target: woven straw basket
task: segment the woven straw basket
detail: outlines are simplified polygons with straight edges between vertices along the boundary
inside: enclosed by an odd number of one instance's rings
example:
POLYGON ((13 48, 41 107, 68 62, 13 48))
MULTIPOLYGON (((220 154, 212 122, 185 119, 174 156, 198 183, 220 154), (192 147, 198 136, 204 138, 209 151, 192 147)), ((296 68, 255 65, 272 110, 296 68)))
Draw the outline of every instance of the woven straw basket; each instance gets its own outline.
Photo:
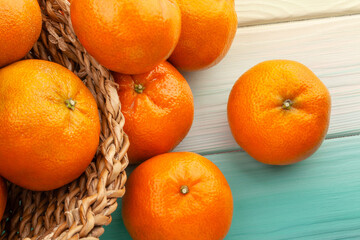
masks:
POLYGON ((117 199, 122 197, 125 192, 126 175, 125 170, 128 164, 128 159, 126 154, 129 144, 128 138, 123 131, 124 119, 120 110, 120 103, 116 87, 110 72, 99 64, 87 53, 77 39, 72 29, 70 17, 70 5, 68 0, 39 0, 43 17, 43 28, 40 38, 27 57, 49 60, 61 64, 72 71, 83 80, 92 93, 97 102, 101 119, 101 127, 100 144, 94 160, 81 177, 66 186, 50 192, 32 192, 9 183, 9 194, 7 208, 0 226, 0 240, 24 239, 28 240, 53 239, 82 239, 87 240, 98 239, 104 232, 103 226, 109 224, 112 219, 110 215, 117 209, 117 199))

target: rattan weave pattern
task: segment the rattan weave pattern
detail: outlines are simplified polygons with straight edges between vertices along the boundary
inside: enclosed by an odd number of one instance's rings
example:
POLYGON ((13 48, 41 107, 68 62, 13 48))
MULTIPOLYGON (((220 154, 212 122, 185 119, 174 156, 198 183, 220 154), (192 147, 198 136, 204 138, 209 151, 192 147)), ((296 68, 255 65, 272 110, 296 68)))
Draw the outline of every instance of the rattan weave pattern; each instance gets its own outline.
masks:
POLYGON ((66 0, 39 0, 43 16, 43 29, 39 39, 27 57, 49 60, 60 64, 68 68, 81 78, 92 93, 97 102, 101 119, 101 127, 100 144, 95 159, 80 178, 69 184, 57 190, 46 192, 32 192, 9 183, 9 195, 7 207, 3 220, 0 224, 0 240, 27 239, 85 239, 90 240, 99 238, 104 232, 103 226, 108 224, 112 221, 111 214, 117 209, 117 199, 122 197, 125 192, 126 175, 125 170, 128 164, 127 151, 129 144, 128 136, 123 132, 124 118, 121 112, 121 106, 114 81, 111 73, 88 54, 77 39, 72 29, 70 17, 70 3, 66 0))

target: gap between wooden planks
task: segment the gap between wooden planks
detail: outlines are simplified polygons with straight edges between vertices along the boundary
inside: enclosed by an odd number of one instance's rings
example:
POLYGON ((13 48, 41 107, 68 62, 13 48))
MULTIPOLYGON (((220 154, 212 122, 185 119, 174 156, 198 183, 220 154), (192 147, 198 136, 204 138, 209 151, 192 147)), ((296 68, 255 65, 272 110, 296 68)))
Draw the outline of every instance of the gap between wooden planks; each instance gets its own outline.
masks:
POLYGON ((238 17, 239 26, 247 26, 271 23, 291 21, 309 19, 329 17, 337 16, 341 16, 360 13, 360 0, 235 0, 235 6, 238 17))
POLYGON ((203 154, 210 154, 238 150, 240 149, 233 139, 228 126, 226 112, 227 99, 234 82, 248 69, 261 61, 273 59, 287 59, 299 61, 309 67, 324 83, 329 88, 332 98, 332 110, 330 126, 327 138, 334 138, 360 134, 360 15, 329 18, 256 26, 239 28, 232 47, 224 60, 218 65, 208 70, 183 74, 188 81, 194 94, 195 112, 195 117, 193 125, 188 135, 174 151, 191 151, 203 154))

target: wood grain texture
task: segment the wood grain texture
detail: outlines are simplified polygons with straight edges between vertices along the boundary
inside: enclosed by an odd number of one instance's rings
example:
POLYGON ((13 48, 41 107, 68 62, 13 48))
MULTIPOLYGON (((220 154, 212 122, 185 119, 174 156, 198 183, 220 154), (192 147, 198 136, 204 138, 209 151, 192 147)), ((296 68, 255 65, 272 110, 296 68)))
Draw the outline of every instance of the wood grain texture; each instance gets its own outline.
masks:
POLYGON ((332 99, 332 111, 329 131, 326 138, 334 138, 343 136, 360 134, 360 15, 321 19, 239 28, 232 47, 223 61, 218 65, 208 70, 183 74, 188 81, 193 91, 195 104, 195 117, 193 125, 188 135, 174 151, 192 151, 204 154, 238 150, 239 146, 234 141, 228 126, 226 108, 228 96, 234 83, 246 70, 260 62, 272 59, 288 59, 298 61, 309 67, 325 84, 329 89, 332 99))
MULTIPOLYGON (((232 225, 226 240, 257 240, 261 239, 272 240, 285 240, 289 239, 310 240, 351 239, 360 239, 360 193, 359 189, 360 183, 360 136, 327 140, 317 152, 310 158, 294 165, 281 167, 264 165, 256 161, 243 152, 236 152, 212 155, 206 156, 218 166, 227 179, 232 190, 234 201, 234 212, 232 225)), ((120 206, 117 212, 113 214, 113 222, 106 229, 103 239, 112 239, 131 240, 122 222, 120 206)))
POLYGON ((238 17, 239 26, 259 25, 260 24, 280 22, 328 17, 339 16, 360 13, 360 0, 235 0, 235 6, 238 17))

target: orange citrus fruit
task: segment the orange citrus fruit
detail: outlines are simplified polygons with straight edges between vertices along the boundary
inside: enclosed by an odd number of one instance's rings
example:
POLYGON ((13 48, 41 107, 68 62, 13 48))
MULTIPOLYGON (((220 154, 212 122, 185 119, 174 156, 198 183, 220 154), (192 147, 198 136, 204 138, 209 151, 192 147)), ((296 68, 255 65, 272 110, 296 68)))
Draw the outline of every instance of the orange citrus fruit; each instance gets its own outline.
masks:
POLYGON ((181 11, 181 33, 179 41, 169 60, 176 67, 185 70, 198 70, 208 68, 215 65, 223 59, 230 47, 234 38, 237 28, 237 17, 234 5, 234 0, 227 0, 223 1, 213 0, 204 0, 200 1, 186 0, 177 0, 179 6, 181 11))
POLYGON ((168 152, 177 146, 187 134, 191 127, 193 121, 194 111, 193 96, 190 87, 183 77, 172 65, 167 62, 163 62, 151 71, 143 74, 135 75, 126 75, 114 73, 115 82, 119 84, 118 92, 122 107, 122 112, 125 118, 125 122, 124 131, 128 134, 130 142, 128 153, 130 163, 138 163, 148 159, 156 155, 168 152))
POLYGON ((0 220, 1 220, 5 210, 7 199, 7 189, 6 184, 0 176, 0 220))
POLYGON ((179 39, 181 27, 181 16, 179 8, 175 0, 86 0, 73 0, 71 3, 71 17, 74 30, 80 41, 86 49, 99 63, 113 71, 120 72, 126 74, 140 74, 151 70, 157 65, 168 58, 175 47, 179 39))
POLYGON ((125 226, 134 240, 209 240, 219 240, 225 237, 231 225, 233 210, 233 200, 230 188, 223 174, 211 161, 195 153, 183 152, 175 152, 156 156, 143 163, 132 172, 126 184, 126 193, 122 201, 122 215, 125 226))
POLYGON ((64 185, 79 177, 92 160, 98 147, 100 131, 100 123, 96 101, 91 93, 77 76, 67 69, 55 63, 41 60, 24 60, 10 65, 0 70, 0 127, 0 174, 10 181, 25 188, 38 191, 42 191, 54 189, 64 185))
POLYGON ((238 144, 252 157, 261 162, 274 165, 285 165, 295 163, 305 159, 315 152, 321 144, 327 132, 329 124, 331 101, 329 93, 326 87, 312 71, 298 62, 286 60, 273 60, 263 62, 255 66, 242 75, 236 82, 231 91, 228 102, 228 120, 233 135, 238 144))
POLYGON ((0 0, 0 67, 4 66, 21 59, 29 52, 37 40, 39 38, 42 26, 42 22, 41 11, 39 6, 37 0, 0 0))

